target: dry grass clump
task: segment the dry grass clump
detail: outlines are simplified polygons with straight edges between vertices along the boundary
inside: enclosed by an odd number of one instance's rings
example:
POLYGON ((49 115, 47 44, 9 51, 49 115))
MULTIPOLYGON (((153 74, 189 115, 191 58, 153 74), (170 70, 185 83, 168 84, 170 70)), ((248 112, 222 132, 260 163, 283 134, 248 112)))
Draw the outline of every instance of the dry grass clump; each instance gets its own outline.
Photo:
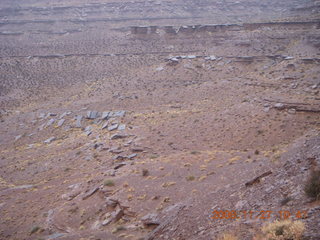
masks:
POLYGON ((282 221, 275 221, 271 223, 269 223, 264 226, 263 225, 262 231, 264 234, 264 239, 267 240, 300 240, 305 230, 305 226, 303 222, 299 221, 284 220, 282 221))

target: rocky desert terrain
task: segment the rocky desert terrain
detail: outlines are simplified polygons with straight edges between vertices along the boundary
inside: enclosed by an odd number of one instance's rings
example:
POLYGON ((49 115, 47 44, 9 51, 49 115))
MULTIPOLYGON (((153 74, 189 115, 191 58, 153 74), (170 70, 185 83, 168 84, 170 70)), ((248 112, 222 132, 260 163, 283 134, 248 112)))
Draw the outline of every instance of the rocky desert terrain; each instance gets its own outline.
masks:
POLYGON ((119 239, 216 240, 229 233, 241 240, 253 240, 262 235, 261 228, 266 223, 285 218, 302 221, 305 225, 303 239, 320 240, 320 201, 307 196, 304 189, 311 172, 320 168, 320 0, 286 0, 280 1, 236 0, 68 0, 1 0, 0 6, 0 240, 32 240, 99 240, 119 239), (218 211, 238 212, 237 218, 216 217, 218 211))

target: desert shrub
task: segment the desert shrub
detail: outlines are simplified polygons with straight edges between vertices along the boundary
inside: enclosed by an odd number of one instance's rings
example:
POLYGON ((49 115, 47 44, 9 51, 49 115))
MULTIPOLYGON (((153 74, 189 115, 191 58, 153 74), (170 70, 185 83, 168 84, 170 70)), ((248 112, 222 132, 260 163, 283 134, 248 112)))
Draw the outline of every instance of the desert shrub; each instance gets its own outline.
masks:
POLYGON ((105 180, 103 184, 105 185, 103 186, 107 186, 111 187, 115 185, 113 181, 111 180, 105 180))
POLYGON ((301 221, 282 220, 284 221, 275 221, 271 223, 269 223, 264 226, 263 225, 262 232, 264 233, 265 237, 266 240, 300 240, 302 236, 305 229, 305 224, 301 221))
POLYGON ((318 171, 312 171, 311 175, 307 181, 304 188, 305 192, 307 195, 308 196, 315 199, 319 199, 320 197, 320 170, 316 170, 318 171))
POLYGON ((142 169, 142 176, 148 176, 149 174, 149 173, 148 169, 142 169))

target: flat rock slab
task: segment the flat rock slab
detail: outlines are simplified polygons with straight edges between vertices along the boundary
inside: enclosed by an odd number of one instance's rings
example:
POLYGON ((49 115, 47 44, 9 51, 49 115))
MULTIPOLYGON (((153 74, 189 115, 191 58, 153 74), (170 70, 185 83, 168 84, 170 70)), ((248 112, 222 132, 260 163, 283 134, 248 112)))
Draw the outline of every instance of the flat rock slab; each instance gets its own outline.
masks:
POLYGON ((87 119, 94 119, 98 118, 99 114, 99 112, 95 111, 88 111, 87 114, 87 119))

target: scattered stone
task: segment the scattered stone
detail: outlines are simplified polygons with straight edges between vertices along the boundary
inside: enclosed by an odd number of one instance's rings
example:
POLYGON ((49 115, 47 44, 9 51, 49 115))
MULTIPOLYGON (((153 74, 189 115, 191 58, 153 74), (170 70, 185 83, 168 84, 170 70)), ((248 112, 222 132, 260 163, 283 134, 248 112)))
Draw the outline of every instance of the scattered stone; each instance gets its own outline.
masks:
POLYGON ((51 126, 55 121, 55 119, 51 119, 47 122, 46 127, 47 127, 51 126))
POLYGON ((134 153, 135 154, 128 155, 127 157, 128 159, 132 159, 136 157, 138 155, 134 153))
POLYGON ((70 111, 66 112, 65 112, 60 115, 59 119, 61 119, 68 115, 72 114, 71 113, 70 111))
POLYGON ((82 200, 84 200, 90 197, 99 190, 99 187, 96 187, 90 191, 82 197, 82 200))
POLYGON ((113 157, 112 160, 123 160, 127 158, 126 156, 121 155, 117 155, 113 157))
POLYGON ((117 164, 114 168, 116 170, 122 167, 128 165, 125 163, 121 163, 117 164))
POLYGON ((286 56, 285 55, 284 60, 291 60, 295 58, 291 56, 290 56, 286 56))
POLYGON ((19 140, 22 136, 23 135, 19 135, 15 137, 15 141, 19 140))
POLYGON ((142 152, 145 150, 143 148, 139 147, 132 147, 131 150, 133 152, 142 152))
POLYGON ((117 129, 118 128, 118 124, 114 124, 109 127, 108 128, 109 131, 112 131, 117 129))
POLYGON ((98 117, 99 113, 96 111, 88 111, 87 114, 87 119, 96 119, 98 117))
POLYGON ((107 122, 106 122, 102 125, 102 129, 103 129, 107 128, 109 123, 107 122))
POLYGON ((158 219, 158 215, 156 214, 148 214, 144 216, 141 219, 141 221, 144 225, 145 226, 147 227, 156 225, 160 225, 160 223, 158 219))
POLYGON ((43 117, 44 119, 46 115, 44 113, 40 113, 39 116, 39 118, 43 119, 43 117))
POLYGON ((92 156, 88 156, 86 157, 85 158, 86 161, 91 161, 92 160, 92 156))
POLYGON ((265 107, 263 110, 265 113, 266 111, 266 113, 270 111, 270 108, 269 107, 265 107))
POLYGON ((212 55, 212 56, 205 57, 205 60, 208 60, 213 61, 217 59, 216 57, 212 55))
POLYGON ((279 110, 283 110, 285 107, 286 106, 282 103, 276 103, 274 106, 275 108, 279 110))
POLYGON ((64 124, 65 120, 66 119, 60 119, 58 122, 57 126, 60 127, 64 124))
POLYGON ((110 138, 110 140, 122 139, 128 137, 128 135, 126 134, 117 134, 119 133, 112 135, 110 138))
POLYGON ((34 145, 35 144, 29 144, 27 149, 32 149, 34 145))
POLYGON ((318 87, 317 84, 313 84, 315 85, 311 86, 312 89, 316 89, 318 87))
POLYGON ((82 126, 81 122, 83 118, 83 116, 82 115, 78 115, 76 118, 76 126, 77 128, 81 128, 82 126))
POLYGON ((107 120, 109 118, 110 112, 103 112, 102 115, 101 119, 103 120, 107 120))
POLYGON ((122 153, 123 151, 123 150, 116 148, 112 148, 114 149, 110 149, 109 152, 116 154, 122 153))
POLYGON ((125 124, 121 124, 118 126, 118 130, 122 131, 126 129, 126 125, 125 124))
POLYGON ((91 135, 92 131, 92 127, 91 126, 87 126, 84 131, 86 132, 84 133, 88 136, 91 135))
POLYGON ((40 131, 42 131, 46 125, 45 123, 41 125, 38 129, 40 131))
POLYGON ((163 71, 164 69, 164 67, 160 67, 156 68, 156 71, 163 71))
POLYGON ((46 116, 46 118, 52 117, 53 116, 57 116, 57 114, 53 113, 48 113, 46 116))
POLYGON ((288 108, 288 113, 293 114, 297 113, 296 112, 296 109, 292 108, 290 108, 289 110, 288 108))
POLYGON ((57 139, 54 137, 50 137, 50 138, 44 141, 44 143, 49 144, 55 140, 57 139))
POLYGON ((92 126, 88 126, 83 130, 86 131, 91 131, 92 130, 92 126))

